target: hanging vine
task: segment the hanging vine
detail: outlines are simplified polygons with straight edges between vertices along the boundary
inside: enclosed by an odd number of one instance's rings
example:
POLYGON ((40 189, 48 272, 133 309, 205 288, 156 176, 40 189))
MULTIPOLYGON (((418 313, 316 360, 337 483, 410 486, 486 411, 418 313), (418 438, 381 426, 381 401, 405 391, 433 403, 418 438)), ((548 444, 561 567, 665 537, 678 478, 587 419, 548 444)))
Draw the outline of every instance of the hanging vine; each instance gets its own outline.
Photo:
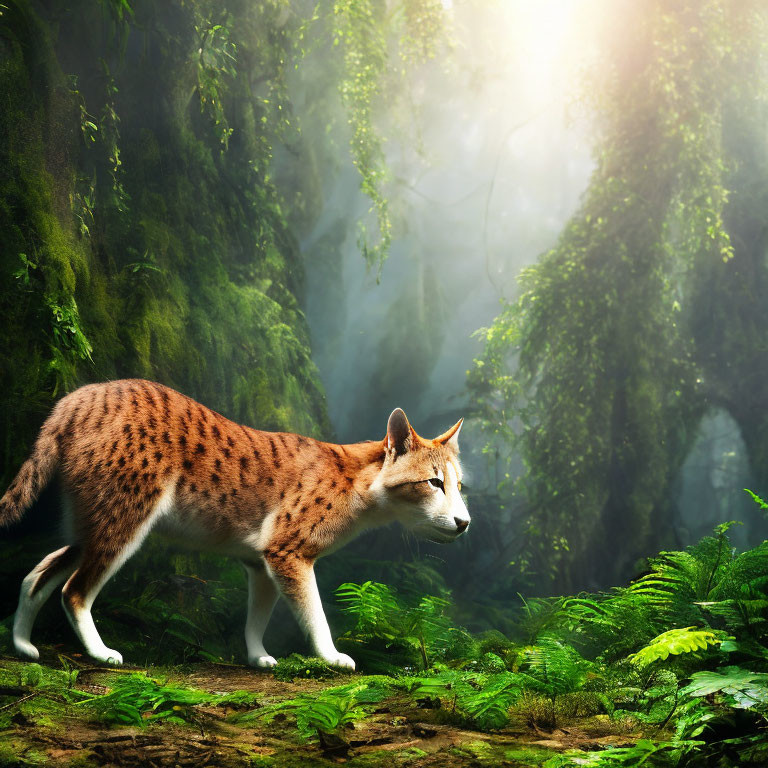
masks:
MULTIPOLYGON (((720 120, 738 47, 733 21, 738 9, 711 2, 692 8, 638 2, 622 5, 622 23, 611 27, 603 44, 605 55, 591 78, 592 103, 602 135, 596 151, 596 168, 582 206, 567 225, 556 247, 521 275, 521 298, 506 306, 490 327, 481 331, 486 346, 470 377, 470 386, 487 432, 489 454, 500 450, 508 465, 519 449, 527 471, 516 489, 529 510, 520 527, 528 532, 532 567, 569 587, 581 588, 589 561, 601 561, 600 576, 608 579, 627 573, 636 558, 663 537, 670 520, 670 486, 686 454, 702 408, 699 382, 686 325, 687 276, 695 263, 710 253, 722 262, 732 259, 733 249, 722 219, 727 199, 720 120), (612 550, 617 535, 632 543, 620 561, 612 550), (631 28, 631 40, 617 33, 631 28)), ((503 481, 500 493, 508 499, 513 491, 512 479, 503 481)))
POLYGON ((354 164, 361 176, 361 188, 371 201, 377 232, 372 235, 367 224, 360 221, 358 243, 368 265, 380 270, 387 257, 392 240, 392 220, 385 188, 388 180, 388 172, 382 139, 375 127, 375 115, 378 102, 384 91, 394 96, 397 89, 384 83, 388 76, 399 82, 409 68, 434 56, 443 38, 444 16, 442 4, 437 0, 405 0, 389 9, 385 0, 335 0, 333 7, 333 45, 342 49, 343 67, 339 89, 351 129, 350 148, 354 164), (391 44, 400 52, 394 60, 389 54, 391 44))

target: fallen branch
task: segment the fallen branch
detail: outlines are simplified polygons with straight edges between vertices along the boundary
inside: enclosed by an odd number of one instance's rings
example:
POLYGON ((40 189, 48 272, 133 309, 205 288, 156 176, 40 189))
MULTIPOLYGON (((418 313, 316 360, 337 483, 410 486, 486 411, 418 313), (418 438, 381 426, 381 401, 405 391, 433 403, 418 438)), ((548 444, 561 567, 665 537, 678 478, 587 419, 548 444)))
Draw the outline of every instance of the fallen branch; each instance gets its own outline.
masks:
POLYGON ((38 691, 34 691, 19 699, 6 705, 0 706, 0 711, 4 711, 17 705, 38 695, 39 693, 38 691))

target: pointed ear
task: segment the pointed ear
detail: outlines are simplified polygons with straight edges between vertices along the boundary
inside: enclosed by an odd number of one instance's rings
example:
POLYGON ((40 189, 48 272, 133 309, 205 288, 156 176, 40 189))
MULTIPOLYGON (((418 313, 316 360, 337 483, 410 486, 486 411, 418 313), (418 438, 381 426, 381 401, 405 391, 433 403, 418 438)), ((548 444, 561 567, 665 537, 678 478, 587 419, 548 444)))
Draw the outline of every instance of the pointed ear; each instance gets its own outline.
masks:
POLYGON ((396 456, 401 455, 410 450, 413 444, 411 436, 412 429, 403 410, 397 407, 391 414, 388 421, 386 442, 388 450, 394 450, 396 456))
POLYGON ((462 418, 452 427, 444 433, 436 438, 435 441, 458 452, 458 437, 464 419, 462 418))

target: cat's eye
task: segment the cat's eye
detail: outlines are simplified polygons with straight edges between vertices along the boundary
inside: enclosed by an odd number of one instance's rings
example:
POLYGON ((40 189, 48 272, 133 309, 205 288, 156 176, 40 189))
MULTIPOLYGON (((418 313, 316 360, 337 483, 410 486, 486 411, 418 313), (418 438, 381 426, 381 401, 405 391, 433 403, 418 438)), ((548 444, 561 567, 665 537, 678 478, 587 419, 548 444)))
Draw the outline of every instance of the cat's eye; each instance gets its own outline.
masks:
POLYGON ((458 481, 457 484, 457 490, 460 492, 462 488, 462 484, 461 481, 458 481))
POLYGON ((439 478, 435 477, 428 480, 428 481, 431 485, 444 491, 444 485, 443 481, 439 478))

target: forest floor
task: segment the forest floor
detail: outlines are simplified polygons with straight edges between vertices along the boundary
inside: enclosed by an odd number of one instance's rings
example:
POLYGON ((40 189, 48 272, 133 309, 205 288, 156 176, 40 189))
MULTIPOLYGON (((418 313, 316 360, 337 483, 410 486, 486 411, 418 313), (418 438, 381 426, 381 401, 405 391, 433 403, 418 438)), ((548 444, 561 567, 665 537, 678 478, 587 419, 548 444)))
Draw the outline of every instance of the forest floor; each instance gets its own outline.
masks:
POLYGON ((72 694, 100 696, 109 692, 120 677, 137 671, 165 682, 218 695, 246 691, 248 702, 235 698, 216 705, 200 704, 185 710, 183 725, 160 720, 140 726, 107 725, 90 710, 40 684, 25 683, 25 664, 9 656, 0 657, 0 766, 50 765, 83 768, 90 766, 214 767, 253 766, 288 768, 295 766, 407 766, 411 768, 457 768, 461 766, 540 766, 556 754, 571 750, 592 751, 611 746, 630 746, 643 735, 622 727, 605 716, 590 717, 546 732, 522 724, 491 733, 468 730, 457 725, 448 708, 397 696, 380 701, 365 720, 348 725, 339 734, 308 740, 301 739, 293 719, 282 714, 267 723, 242 714, 300 695, 351 682, 360 676, 339 673, 338 679, 280 681, 268 672, 242 666, 213 663, 190 664, 182 667, 110 669, 90 666, 85 659, 65 657, 45 648, 37 671, 78 670, 72 677, 72 694))

